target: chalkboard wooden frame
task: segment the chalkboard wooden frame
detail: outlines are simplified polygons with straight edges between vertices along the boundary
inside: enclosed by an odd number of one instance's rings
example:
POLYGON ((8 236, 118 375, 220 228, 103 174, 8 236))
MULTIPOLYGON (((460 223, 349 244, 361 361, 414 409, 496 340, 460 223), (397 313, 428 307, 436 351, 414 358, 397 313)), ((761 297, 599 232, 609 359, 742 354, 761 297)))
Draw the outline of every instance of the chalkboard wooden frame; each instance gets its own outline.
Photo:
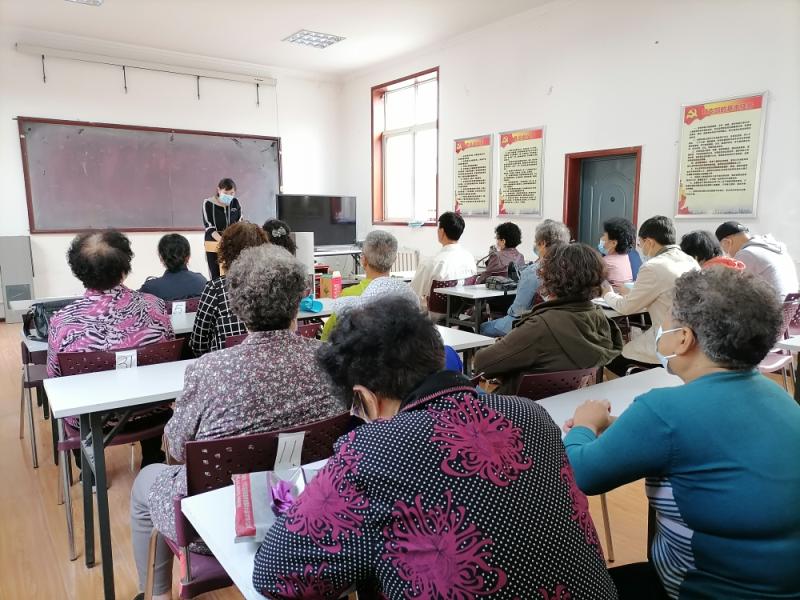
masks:
MULTIPOLYGON (((270 141, 277 143, 278 193, 282 191, 282 154, 281 137, 196 130, 168 128, 122 124, 55 119, 35 117, 17 116, 18 128, 20 140, 29 224, 31 234, 54 234, 77 233, 84 232, 87 228, 38 229, 35 223, 31 184, 28 161, 27 143, 24 127, 26 123, 39 123, 100 128, 106 128, 154 132, 254 139, 270 141)), ((123 228, 127 232, 196 231, 204 231, 203 226, 196 227, 173 227, 166 229, 160 227, 146 228, 123 228)))

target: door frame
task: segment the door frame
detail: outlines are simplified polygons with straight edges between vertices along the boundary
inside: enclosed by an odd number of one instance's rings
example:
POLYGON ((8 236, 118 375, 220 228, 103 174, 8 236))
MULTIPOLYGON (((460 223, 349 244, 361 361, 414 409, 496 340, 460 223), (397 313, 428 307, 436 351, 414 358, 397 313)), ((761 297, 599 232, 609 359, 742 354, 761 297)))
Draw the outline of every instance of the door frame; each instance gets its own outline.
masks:
POLYGON ((579 227, 580 203, 581 171, 582 163, 584 159, 630 155, 635 155, 635 173, 633 199, 633 224, 637 227, 638 219, 638 208, 642 146, 628 147, 572 153, 565 154, 564 194, 563 201, 563 221, 571 231, 573 238, 577 239, 579 227))

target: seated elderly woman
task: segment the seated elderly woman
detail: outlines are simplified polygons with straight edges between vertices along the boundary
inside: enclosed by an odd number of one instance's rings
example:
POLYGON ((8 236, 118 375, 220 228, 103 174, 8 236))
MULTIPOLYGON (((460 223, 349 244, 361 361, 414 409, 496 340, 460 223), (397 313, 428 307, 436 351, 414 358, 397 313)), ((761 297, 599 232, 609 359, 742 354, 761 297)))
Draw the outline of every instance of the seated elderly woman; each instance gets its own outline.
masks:
MULTIPOLYGON (((173 339, 173 329, 163 301, 151 295, 131 290, 122 283, 131 271, 132 251, 129 238, 123 233, 113 230, 81 233, 73 239, 66 256, 72 271, 86 289, 84 296, 53 315, 49 322, 47 368, 50 378, 61 375, 58 354, 64 352, 86 352, 125 349, 173 339)), ((164 460, 160 439, 142 440, 142 466, 164 460)), ((126 429, 149 427, 157 420, 163 421, 169 416, 163 411, 152 411, 147 414, 139 414, 134 422, 129 422, 126 429)), ((67 417, 68 421, 75 427, 79 426, 77 417, 67 417)), ((80 466, 80 452, 75 451, 76 461, 80 466)))
POLYGON ((277 219, 269 219, 264 223, 262 227, 267 236, 269 243, 283 247, 293 255, 296 255, 297 249, 295 241, 291 236, 292 231, 288 224, 281 220, 277 219))
POLYGON ((361 263, 366 275, 363 283, 346 289, 343 296, 334 301, 333 306, 334 313, 326 322, 321 335, 321 340, 327 340, 336 323, 336 315, 345 310, 373 301, 385 299, 388 295, 397 295, 402 296, 413 302, 419 303, 416 294, 404 280, 390 277, 390 270, 396 259, 398 248, 397 239, 389 232, 381 230, 375 230, 367 234, 362 246, 361 263))
POLYGON ((634 278, 629 253, 635 249, 636 239, 636 229, 632 222, 627 219, 619 217, 615 217, 604 221, 603 226, 603 233, 598 244, 598 249, 603 256, 608 272, 608 282, 615 287, 632 282, 634 278))
POLYGON ((620 331, 591 300, 600 294, 601 286, 606 277, 606 270, 601 257, 597 251, 584 244, 555 244, 540 261, 539 276, 546 301, 538 305, 518 322, 513 330, 493 345, 481 350, 475 355, 474 369, 488 378, 500 379, 499 393, 516 394, 522 374, 602 367, 619 355, 623 345, 620 331))
POLYGON ((218 258, 221 275, 207 283, 201 294, 200 301, 189 342, 189 346, 197 357, 206 353, 223 348, 226 337, 246 333, 245 324, 231 311, 227 295, 225 273, 243 250, 269 243, 267 235, 262 228, 248 222, 238 222, 225 229, 218 246, 218 258))
POLYGON ((711 232, 702 230, 698 230, 686 234, 681 238, 680 247, 684 253, 694 258, 702 268, 706 268, 716 265, 742 270, 746 269, 744 262, 725 256, 719 242, 711 232))
POLYGON ((177 233, 163 235, 158 244, 158 253, 160 261, 166 270, 161 277, 149 277, 140 288, 141 292, 152 294, 166 301, 176 301, 200 296, 207 281, 202 274, 188 270, 188 264, 191 257, 191 249, 188 239, 177 233))
MULTIPOLYGON (((176 401, 174 414, 165 431, 171 455, 181 462, 186 441, 244 435, 286 428, 315 421, 346 412, 347 407, 332 389, 329 377, 321 370, 315 356, 321 342, 299 336, 295 333, 298 308, 306 286, 305 270, 301 264, 285 250, 276 246, 261 246, 244 250, 227 273, 231 309, 246 325, 249 333, 243 344, 203 356, 186 370, 183 395, 176 401)), ((142 590, 146 580, 149 537, 154 526, 165 536, 175 539, 172 497, 186 493, 185 467, 156 464, 143 469, 135 480, 131 495, 131 521, 134 555, 142 590)), ((153 593, 155 597, 170 598, 172 554, 159 537, 153 593)))
POLYGON ((495 227, 495 242, 488 256, 484 272, 478 275, 477 283, 484 283, 489 276, 506 276, 508 272, 508 265, 513 262, 520 269, 524 267, 525 263, 524 255, 517 250, 522 241, 522 234, 519 226, 512 222, 505 222, 495 227))
POLYGON ((796 466, 800 450, 800 408, 787 392, 755 369, 772 347, 783 328, 782 309, 769 285, 745 272, 719 267, 686 273, 676 281, 672 308, 656 338, 656 349, 663 366, 683 380, 684 385, 653 390, 642 395, 617 418, 610 416, 609 402, 595 399, 582 404, 568 423, 565 444, 580 489, 593 495, 645 477, 651 506, 656 512, 658 525, 651 549, 652 562, 611 569, 622 598, 721 598, 753 599, 797 597, 800 586, 800 471, 796 466))
POLYGON ((346 312, 318 355, 323 366, 353 400, 353 412, 367 422, 337 442, 334 456, 302 493, 292 508, 271 527, 255 558, 253 585, 266 596, 277 598, 335 598, 352 586, 391 598, 531 598, 531 591, 552 598, 616 598, 584 495, 576 487, 557 427, 542 407, 523 398, 477 394, 464 375, 444 370, 444 346, 435 326, 417 305, 395 297, 346 312))

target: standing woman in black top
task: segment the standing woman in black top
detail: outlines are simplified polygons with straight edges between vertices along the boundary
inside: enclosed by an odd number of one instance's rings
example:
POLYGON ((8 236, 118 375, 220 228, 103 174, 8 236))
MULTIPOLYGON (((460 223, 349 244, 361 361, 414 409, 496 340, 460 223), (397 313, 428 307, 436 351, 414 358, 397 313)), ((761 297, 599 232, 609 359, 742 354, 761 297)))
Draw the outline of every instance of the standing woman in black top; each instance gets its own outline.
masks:
POLYGON ((205 228, 205 244, 206 256, 210 274, 210 279, 214 279, 220 276, 217 252, 217 247, 222 234, 227 227, 240 221, 242 215, 240 203, 236 197, 236 187, 234 181, 229 178, 223 178, 218 185, 217 194, 203 201, 203 220, 205 228))

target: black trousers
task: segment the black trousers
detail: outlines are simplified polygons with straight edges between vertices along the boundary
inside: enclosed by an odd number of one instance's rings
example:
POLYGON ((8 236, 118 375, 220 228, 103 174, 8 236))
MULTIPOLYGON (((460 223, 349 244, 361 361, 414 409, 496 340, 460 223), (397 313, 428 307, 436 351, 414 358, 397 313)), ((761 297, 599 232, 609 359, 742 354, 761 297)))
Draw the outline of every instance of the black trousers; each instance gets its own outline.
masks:
POLYGON ((206 257, 210 275, 211 280, 218 278, 220 275, 220 271, 218 261, 218 254, 214 252, 206 252, 206 257))
POLYGON ((656 571, 651 562, 641 562, 612 568, 608 571, 618 590, 619 600, 669 600, 656 571))

